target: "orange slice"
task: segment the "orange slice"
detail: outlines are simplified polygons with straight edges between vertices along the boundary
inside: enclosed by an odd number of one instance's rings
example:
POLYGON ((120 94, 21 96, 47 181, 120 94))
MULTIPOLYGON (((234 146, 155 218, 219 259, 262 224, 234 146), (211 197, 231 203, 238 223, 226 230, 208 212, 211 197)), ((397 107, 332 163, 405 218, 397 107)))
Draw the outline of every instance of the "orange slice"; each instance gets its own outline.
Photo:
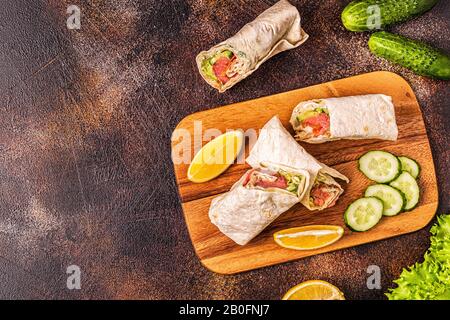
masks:
POLYGON ((205 182, 214 179, 226 170, 234 161, 239 154, 243 145, 244 137, 242 131, 230 131, 215 138, 202 147, 193 159, 188 169, 187 176, 190 181, 197 183, 205 182))
POLYGON ((325 281, 319 280, 311 280, 299 284, 289 290, 284 296, 281 300, 345 300, 344 294, 335 286, 325 281))
POLYGON ((341 226, 325 225, 313 225, 309 226, 305 226, 287 229, 276 232, 273 236, 276 243, 285 248, 300 250, 309 250, 321 248, 329 245, 340 239, 344 235, 344 230, 341 226))

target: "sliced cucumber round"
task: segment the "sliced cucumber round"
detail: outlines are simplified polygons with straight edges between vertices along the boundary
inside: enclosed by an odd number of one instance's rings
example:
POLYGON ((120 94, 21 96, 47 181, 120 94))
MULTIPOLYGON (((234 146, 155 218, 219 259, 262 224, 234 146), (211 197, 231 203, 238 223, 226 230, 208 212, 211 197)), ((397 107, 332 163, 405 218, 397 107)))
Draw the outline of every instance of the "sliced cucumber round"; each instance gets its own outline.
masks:
POLYGON ((399 159, 395 156, 388 152, 382 151, 370 151, 365 154, 359 159, 359 168, 362 173, 369 179, 379 183, 387 183, 394 180, 401 172, 401 165, 399 159))
POLYGON ((379 199, 383 202, 383 216, 394 216, 400 213, 403 209, 406 202, 405 197, 402 192, 398 190, 393 187, 383 184, 377 184, 368 187, 365 192, 365 197, 375 197, 379 199))
POLYGON ((360 232, 369 230, 373 227, 379 222, 383 215, 383 202, 375 197, 368 197, 364 198, 360 198, 349 205, 345 212, 344 216, 344 220, 347 226, 354 231, 360 232))
POLYGON ((418 184, 416 180, 409 172, 403 171, 398 178, 391 182, 389 185, 401 191, 405 195, 406 199, 406 203, 403 210, 411 210, 418 204, 420 197, 420 190, 418 184))
POLYGON ((401 164, 401 170, 410 173, 416 180, 419 175, 420 171, 420 167, 418 163, 414 160, 410 158, 403 156, 398 157, 398 158, 401 164))

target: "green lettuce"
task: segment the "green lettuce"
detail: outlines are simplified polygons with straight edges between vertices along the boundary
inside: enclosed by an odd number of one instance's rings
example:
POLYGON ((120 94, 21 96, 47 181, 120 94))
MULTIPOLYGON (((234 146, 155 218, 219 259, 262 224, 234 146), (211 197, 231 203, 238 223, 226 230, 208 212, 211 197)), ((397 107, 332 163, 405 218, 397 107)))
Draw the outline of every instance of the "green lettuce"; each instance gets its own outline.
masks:
POLYGON ((287 180, 287 186, 286 190, 295 194, 299 191, 298 190, 299 186, 302 181, 303 177, 299 175, 289 173, 283 170, 280 170, 279 173, 280 174, 287 180))
POLYGON ((424 261, 402 271, 400 278, 394 281, 398 286, 394 289, 390 289, 386 296, 391 300, 450 300, 450 215, 442 215, 438 217, 438 223, 431 228, 431 244, 429 249, 424 256, 424 261))

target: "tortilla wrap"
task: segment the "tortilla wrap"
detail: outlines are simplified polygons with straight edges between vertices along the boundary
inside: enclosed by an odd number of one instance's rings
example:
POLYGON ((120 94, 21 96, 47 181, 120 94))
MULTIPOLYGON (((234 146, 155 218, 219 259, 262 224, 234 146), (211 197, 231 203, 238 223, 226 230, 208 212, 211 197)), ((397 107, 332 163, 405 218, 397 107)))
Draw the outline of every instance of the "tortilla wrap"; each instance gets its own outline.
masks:
POLYGON ((336 170, 320 162, 308 153, 303 147, 298 144, 292 136, 285 128, 277 116, 275 116, 268 122, 267 122, 261 130, 257 141, 253 147, 246 161, 251 167, 257 167, 261 163, 266 162, 279 163, 293 168, 307 170, 310 174, 310 183, 306 191, 305 196, 301 199, 301 203, 311 210, 321 210, 327 208, 330 204, 334 203, 343 192, 342 187, 333 178, 338 178, 343 180, 349 182, 348 178, 336 170), (338 191, 330 200, 320 206, 316 206, 310 202, 310 195, 315 183, 319 182, 321 180, 337 187, 338 191))
POLYGON ((213 199, 209 211, 209 216, 212 223, 218 227, 220 231, 239 245, 245 245, 255 237, 280 215, 299 202, 299 197, 303 197, 306 191, 306 187, 310 184, 310 177, 308 171, 295 169, 284 166, 270 164, 266 163, 261 166, 272 169, 282 169, 288 172, 298 174, 303 176, 302 182, 298 189, 297 195, 285 190, 274 188, 265 189, 259 188, 248 188, 243 185, 247 175, 251 170, 247 171, 238 182, 233 185, 229 192, 213 199))
POLYGON ((328 141, 343 139, 378 139, 396 141, 398 136, 398 130, 395 117, 395 109, 390 96, 379 94, 364 95, 336 98, 318 99, 302 102, 294 108, 290 121, 296 133, 296 139, 310 143, 322 143, 328 141), (328 134, 305 139, 301 137, 300 124, 297 118, 298 115, 307 111, 316 109, 317 108, 325 108, 329 114, 329 121, 330 125, 328 134))
POLYGON ((260 65, 273 56, 283 51, 289 50, 297 47, 305 41, 308 37, 301 27, 300 19, 300 15, 296 7, 292 5, 286 0, 281 0, 258 16, 255 20, 247 24, 232 37, 216 45, 207 51, 203 51, 198 54, 196 58, 196 62, 200 73, 206 82, 221 92, 225 91, 258 69, 260 65), (229 50, 236 55, 237 61, 232 71, 237 74, 224 84, 219 81, 215 81, 207 76, 202 70, 202 62, 207 59, 224 50, 229 50))

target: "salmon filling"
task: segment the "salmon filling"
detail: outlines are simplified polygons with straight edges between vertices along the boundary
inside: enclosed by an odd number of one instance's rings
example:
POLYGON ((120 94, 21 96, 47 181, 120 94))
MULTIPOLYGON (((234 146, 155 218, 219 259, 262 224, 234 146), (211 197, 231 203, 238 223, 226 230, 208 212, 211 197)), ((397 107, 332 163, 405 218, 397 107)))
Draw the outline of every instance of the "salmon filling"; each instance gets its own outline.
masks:
POLYGON ((338 187, 334 185, 327 184, 322 182, 316 182, 312 188, 310 192, 310 200, 314 206, 321 207, 327 204, 326 208, 334 206, 338 198, 337 195, 339 195, 340 191, 338 187))
POLYGON ((303 140, 304 139, 317 138, 315 137, 325 136, 330 137, 330 118, 327 109, 323 108, 316 108, 316 109, 303 112, 297 116, 297 125, 295 129, 297 133, 296 137, 303 140))
POLYGON ((261 170, 255 169, 250 172, 247 177, 246 181, 244 182, 244 186, 253 187, 260 187, 265 189, 269 188, 273 188, 286 189, 287 185, 286 179, 278 173, 271 172, 267 170, 261 170))
POLYGON ((231 79, 227 74, 235 62, 236 61, 236 57, 234 54, 231 59, 227 57, 221 57, 217 60, 213 66, 213 70, 215 75, 219 81, 223 84, 225 84, 231 79))
POLYGON ((299 186, 301 184, 303 177, 299 175, 289 173, 283 170, 279 170, 278 172, 272 171, 268 169, 254 169, 249 172, 244 180, 243 185, 248 188, 258 188, 266 189, 275 188, 284 190, 297 194, 299 186))
POLYGON ((215 82, 219 85, 224 85, 239 74, 236 71, 237 56, 233 52, 229 50, 224 50, 219 52, 207 59, 202 62, 202 73, 207 77, 215 82))
POLYGON ((315 137, 323 135, 329 130, 330 122, 329 116, 326 113, 322 113, 318 115, 307 119, 301 122, 304 127, 308 127, 312 129, 312 135, 315 137))

